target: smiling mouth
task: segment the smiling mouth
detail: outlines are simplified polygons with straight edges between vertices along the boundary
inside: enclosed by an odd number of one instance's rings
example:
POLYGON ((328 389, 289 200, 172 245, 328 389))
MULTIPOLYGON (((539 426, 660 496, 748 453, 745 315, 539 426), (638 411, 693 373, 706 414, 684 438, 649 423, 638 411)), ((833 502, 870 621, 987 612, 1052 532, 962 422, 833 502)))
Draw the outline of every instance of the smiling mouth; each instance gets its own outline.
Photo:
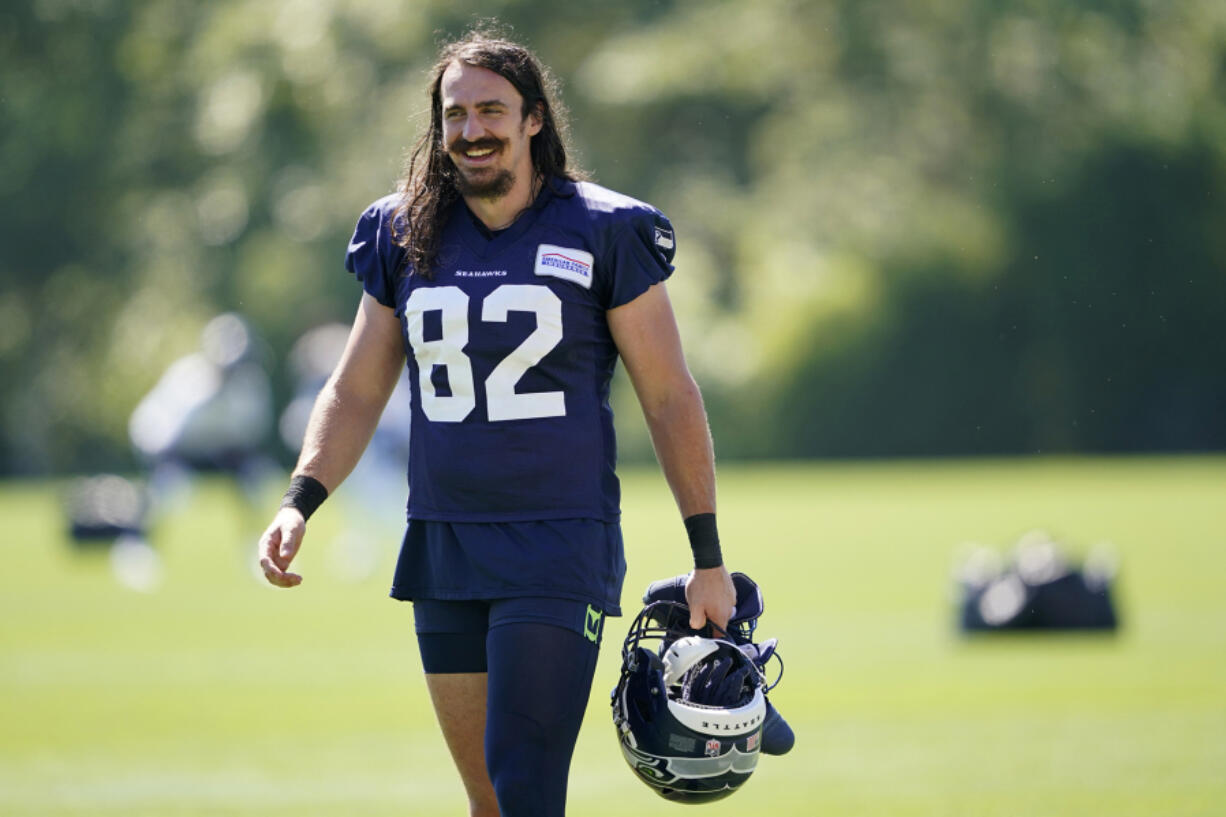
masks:
POLYGON ((502 147, 496 140, 484 139, 476 142, 468 142, 464 140, 458 140, 451 148, 452 154, 458 159, 462 158, 467 164, 479 166, 489 163, 502 147))

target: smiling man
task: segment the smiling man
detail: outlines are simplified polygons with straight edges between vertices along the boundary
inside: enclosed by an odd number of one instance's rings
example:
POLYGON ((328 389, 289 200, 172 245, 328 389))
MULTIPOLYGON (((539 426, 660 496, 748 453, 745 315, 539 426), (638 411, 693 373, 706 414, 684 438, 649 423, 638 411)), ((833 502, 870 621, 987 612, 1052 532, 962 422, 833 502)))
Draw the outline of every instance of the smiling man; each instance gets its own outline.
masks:
POLYGON ((625 566, 619 521, 620 501, 609 387, 616 361, 622 359, 641 403, 662 469, 678 504, 695 562, 686 587, 694 627, 726 625, 736 598, 716 534, 714 456, 700 393, 685 363, 664 281, 673 271, 674 236, 669 220, 651 206, 591 183, 568 167, 562 114, 547 74, 533 55, 519 45, 478 30, 443 48, 431 78, 431 126, 414 147, 400 192, 377 200, 359 219, 345 262, 365 290, 344 356, 315 405, 290 490, 261 541, 261 564, 269 583, 289 588, 302 582, 289 566, 300 547, 307 519, 357 462, 406 360, 413 389, 406 531, 390 595, 412 601, 419 649, 439 724, 467 791, 471 816, 563 815, 570 761, 590 692, 605 616, 618 614, 625 566))
POLYGON ((456 187, 479 219, 487 223, 501 219, 500 204, 509 206, 529 200, 534 182, 529 146, 531 138, 541 131, 542 121, 538 110, 522 111, 522 99, 508 80, 491 70, 462 62, 453 62, 443 71, 441 89, 443 111, 443 139, 448 155, 456 169, 456 187))

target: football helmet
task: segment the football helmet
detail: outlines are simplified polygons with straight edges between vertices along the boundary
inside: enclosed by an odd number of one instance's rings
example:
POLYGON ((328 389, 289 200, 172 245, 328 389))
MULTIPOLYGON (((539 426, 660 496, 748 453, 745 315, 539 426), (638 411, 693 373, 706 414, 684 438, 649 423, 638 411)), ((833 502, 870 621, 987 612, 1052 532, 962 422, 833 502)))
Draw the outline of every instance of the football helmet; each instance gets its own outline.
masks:
MULTIPOLYGON (((793 748, 795 741, 793 730, 772 703, 769 694, 782 678, 784 661, 777 651, 778 639, 772 638, 757 644, 754 640, 759 618, 765 611, 764 599, 760 586, 744 573, 733 572, 731 576, 736 596, 735 609, 728 622, 727 631, 717 633, 729 639, 740 648, 764 675, 774 675, 774 679, 765 686, 767 714, 761 741, 761 753, 767 755, 784 755, 793 748), (773 658, 777 665, 770 674, 766 668, 773 658)), ((681 575, 657 581, 649 585, 643 597, 644 605, 659 601, 672 601, 681 606, 654 610, 651 615, 656 624, 667 629, 692 632, 688 630, 689 612, 686 606, 685 587, 689 574, 681 575)))
POLYGON ((623 755, 636 776, 664 798, 677 802, 700 803, 721 799, 733 793, 750 777, 757 765, 767 709, 764 693, 766 686, 762 672, 740 647, 727 638, 711 638, 688 629, 688 607, 674 601, 656 601, 645 606, 635 619, 623 644, 621 675, 612 695, 613 718, 623 755))

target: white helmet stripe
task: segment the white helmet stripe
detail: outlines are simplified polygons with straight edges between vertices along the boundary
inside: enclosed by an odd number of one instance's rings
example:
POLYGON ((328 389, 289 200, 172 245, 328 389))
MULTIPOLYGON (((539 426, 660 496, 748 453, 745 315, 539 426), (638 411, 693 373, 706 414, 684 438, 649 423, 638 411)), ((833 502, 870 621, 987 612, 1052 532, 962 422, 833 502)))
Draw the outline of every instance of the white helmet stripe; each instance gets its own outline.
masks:
POLYGON ((737 708, 721 708, 705 707, 676 700, 670 697, 667 703, 670 713, 681 723, 697 733, 719 737, 743 735, 761 727, 764 721, 766 712, 765 699, 760 689, 755 689, 753 696, 749 703, 737 708))

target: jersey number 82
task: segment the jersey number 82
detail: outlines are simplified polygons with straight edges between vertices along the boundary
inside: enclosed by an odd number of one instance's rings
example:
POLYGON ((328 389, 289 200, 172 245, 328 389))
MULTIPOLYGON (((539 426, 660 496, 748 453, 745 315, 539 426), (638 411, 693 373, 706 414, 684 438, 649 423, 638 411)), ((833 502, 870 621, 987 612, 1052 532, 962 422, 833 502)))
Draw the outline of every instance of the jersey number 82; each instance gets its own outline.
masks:
MULTIPOLYGON (((468 343, 468 294, 454 286, 416 288, 407 299, 405 309, 407 333, 418 368, 422 410, 429 420, 437 422, 461 422, 476 408, 473 367, 464 350, 468 343), (427 341, 424 337, 423 315, 431 311, 441 312, 441 337, 427 341), (445 367, 451 394, 439 394, 431 377, 436 366, 445 367)), ((481 321, 506 323, 510 311, 532 312, 536 318, 536 329, 493 369, 484 383, 489 421, 500 421, 565 416, 564 392, 559 391, 516 393, 515 386, 528 370, 539 363, 563 338, 561 301, 547 286, 506 284, 496 288, 484 298, 481 308, 481 321)))

